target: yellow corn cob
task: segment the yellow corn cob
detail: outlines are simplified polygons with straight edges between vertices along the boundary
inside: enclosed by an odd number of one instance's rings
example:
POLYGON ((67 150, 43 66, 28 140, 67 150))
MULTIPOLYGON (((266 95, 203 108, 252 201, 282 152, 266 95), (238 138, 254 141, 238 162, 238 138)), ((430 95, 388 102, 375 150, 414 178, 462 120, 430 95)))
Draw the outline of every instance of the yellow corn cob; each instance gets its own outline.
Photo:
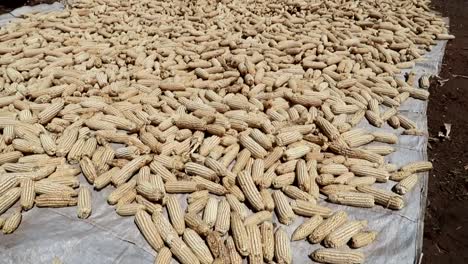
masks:
POLYGON ((154 250, 159 251, 164 245, 164 243, 160 235, 157 230, 155 225, 151 219, 151 216, 146 212, 142 210, 136 212, 135 218, 135 222, 139 229, 142 234, 150 245, 154 250))
POLYGON ((307 237, 322 223, 323 219, 320 215, 315 215, 304 222, 299 226, 296 228, 292 235, 291 240, 292 241, 296 241, 304 239, 307 237))
POLYGON ((183 239, 201 263, 206 264, 212 263, 214 259, 213 258, 209 249, 205 243, 205 241, 194 231, 188 228, 184 231, 183 235, 183 239))
POLYGON ((416 174, 412 174, 399 182, 394 188, 396 193, 403 195, 410 191, 416 185, 418 181, 418 177, 416 174))
POLYGON ((5 221, 2 228, 2 232, 5 234, 10 234, 14 232, 17 229, 21 222, 22 218, 21 210, 15 210, 5 221))
POLYGON ((291 250, 289 237, 282 227, 279 227, 276 231, 274 237, 274 248, 275 256, 277 263, 283 263, 287 264, 292 263, 292 252, 291 250))
POLYGON ((157 264, 170 264, 172 260, 172 254, 169 248, 165 247, 162 247, 159 251, 157 255, 154 263, 157 264))
POLYGON ((387 208, 398 210, 402 209, 405 205, 405 203, 402 197, 398 195, 388 191, 381 189, 375 188, 370 186, 366 186, 360 185, 361 186, 357 186, 357 190, 361 192, 370 194, 374 196, 375 203, 379 204, 387 208))
POLYGON ((203 236, 206 236, 210 230, 210 228, 197 214, 188 212, 190 213, 185 214, 184 218, 186 225, 187 226, 195 231, 199 234, 203 236))
POLYGON ((359 264, 364 263, 364 255, 360 252, 353 251, 344 249, 316 249, 311 255, 312 259, 320 263, 346 264, 359 264))
POLYGON ((346 212, 342 211, 338 211, 331 216, 325 220, 310 234, 308 238, 311 243, 319 243, 334 230, 339 227, 345 223, 347 219, 347 215, 346 212))
POLYGON ((236 247, 241 255, 244 256, 248 256, 250 253, 250 246, 249 239, 247 234, 246 229, 239 214, 237 212, 233 211, 232 213, 231 211, 231 228, 232 236, 233 236, 236 247))
POLYGON ((360 248, 368 245, 374 241, 375 240, 378 233, 375 231, 365 231, 357 234, 352 237, 351 240, 350 246, 353 248, 360 248))
POLYGON ((89 189, 85 187, 81 187, 78 196, 78 217, 84 219, 88 218, 90 216, 92 209, 92 204, 91 193, 89 189))
POLYGON ((280 222, 286 225, 289 225, 295 220, 296 216, 293 211, 287 200, 286 196, 280 191, 274 191, 272 196, 275 203, 275 208, 278 218, 280 222))
POLYGON ((342 246, 346 244, 351 238, 353 236, 360 232, 366 225, 367 227, 367 221, 351 221, 344 224, 333 231, 324 239, 324 244, 326 247, 330 247, 337 248, 342 246))

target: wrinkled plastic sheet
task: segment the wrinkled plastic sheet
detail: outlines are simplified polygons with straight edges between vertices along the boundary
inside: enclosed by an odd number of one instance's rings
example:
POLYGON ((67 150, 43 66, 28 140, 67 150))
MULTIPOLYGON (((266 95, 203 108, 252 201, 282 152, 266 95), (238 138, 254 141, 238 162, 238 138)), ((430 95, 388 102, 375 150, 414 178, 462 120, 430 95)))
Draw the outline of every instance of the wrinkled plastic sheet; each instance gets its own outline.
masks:
MULTIPOLYGON (((106 203, 106 198, 114 187, 109 187, 99 192, 93 192, 93 212, 89 219, 83 220, 76 217, 76 207, 55 209, 43 208, 34 208, 24 213, 22 222, 17 231, 9 235, 0 234, 0 263, 51 263, 55 257, 68 264, 79 263, 112 263, 131 264, 136 263, 149 264, 154 262, 155 253, 143 238, 133 221, 133 217, 121 217, 116 214, 113 207, 106 203)), ((393 211, 379 206, 369 209, 355 208, 320 202, 322 204, 337 210, 345 210, 352 219, 367 219, 369 229, 380 231, 377 240, 362 250, 366 256, 366 263, 406 264, 419 263, 422 256, 422 249, 424 218, 427 197, 428 173, 420 173, 420 180, 415 188, 405 196, 407 206, 399 211, 393 211)), ((399 143, 395 146, 397 151, 386 157, 387 161, 401 166, 413 161, 427 160, 427 121, 426 116, 427 102, 409 98, 400 108, 401 113, 417 123, 419 129, 426 132, 426 136, 399 135, 399 143)), ((418 62, 413 70, 418 77, 424 74, 438 75, 441 67, 446 41, 439 41, 437 45, 418 62)), ((313 245, 304 240, 292 243, 293 257, 294 263, 311 262, 308 254, 323 246, 313 245)), ((62 4, 56 3, 52 5, 41 5, 33 7, 23 7, 11 12, 16 16, 22 13, 55 10, 63 8, 62 4)), ((357 126, 372 130, 386 131, 401 134, 403 129, 395 130, 387 125, 379 129, 371 126, 365 120, 357 126)), ((299 216, 286 230, 289 235, 305 220, 299 216)), ((0 19, 0 26, 15 18, 4 14, 0 19)), ((394 186, 394 181, 375 186, 389 190, 394 186)), ((181 203, 186 206, 185 198, 181 195, 181 203)), ((88 185, 81 175, 83 185, 88 185)), ((274 221, 278 222, 275 216, 274 221)))

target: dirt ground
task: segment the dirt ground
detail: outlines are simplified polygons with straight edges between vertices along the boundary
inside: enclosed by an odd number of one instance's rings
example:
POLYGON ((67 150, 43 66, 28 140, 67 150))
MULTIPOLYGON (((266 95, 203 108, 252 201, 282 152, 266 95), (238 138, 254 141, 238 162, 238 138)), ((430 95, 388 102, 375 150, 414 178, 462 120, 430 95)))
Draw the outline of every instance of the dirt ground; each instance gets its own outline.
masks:
POLYGON ((434 169, 430 175, 429 184, 428 205, 425 220, 423 264, 450 263, 468 263, 468 154, 467 150, 468 122, 468 97, 466 91, 468 87, 468 21, 466 17, 468 8, 468 0, 433 0, 433 6, 446 17, 450 17, 450 32, 456 36, 455 40, 449 42, 446 51, 439 83, 435 82, 430 89, 431 94, 429 103, 428 114, 429 132, 432 139, 428 150, 430 159, 434 164, 434 169), (451 123, 450 140, 437 140, 438 133, 443 130, 444 123, 451 123))
POLYGON ((50 4, 56 2, 58 2, 58 0, 1 0, 0 3, 0 14, 6 13, 11 11, 16 8, 25 5, 31 6, 43 3, 47 3, 50 4))

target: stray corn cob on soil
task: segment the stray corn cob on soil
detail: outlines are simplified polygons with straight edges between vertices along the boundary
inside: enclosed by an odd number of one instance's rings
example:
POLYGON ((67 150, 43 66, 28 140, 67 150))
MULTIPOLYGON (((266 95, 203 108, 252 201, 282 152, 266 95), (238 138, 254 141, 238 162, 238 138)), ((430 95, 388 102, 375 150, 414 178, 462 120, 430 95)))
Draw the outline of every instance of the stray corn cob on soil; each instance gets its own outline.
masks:
MULTIPOLYGON (((241 263, 243 258, 252 263, 292 263, 294 241, 306 240, 313 244, 321 243, 324 248, 304 253, 319 263, 365 263, 365 255, 359 249, 378 239, 378 231, 366 227, 373 219, 353 219, 343 210, 334 211, 326 205, 330 203, 363 208, 381 207, 398 211, 406 206, 405 196, 418 183, 418 174, 432 169, 431 162, 419 161, 399 168, 385 161, 385 156, 392 153, 399 137, 393 133, 355 128, 363 120, 380 129, 385 123, 410 135, 421 135, 415 122, 397 110, 409 97, 427 101, 429 91, 416 87, 416 80, 395 77, 401 70, 410 68, 439 40, 453 39, 441 18, 432 13, 426 1, 333 1, 319 2, 297 1, 137 1, 77 0, 65 11, 27 15, 20 21, 0 29, 0 130, 0 226, 6 235, 21 227, 22 212, 35 207, 60 207, 77 206, 77 217, 84 219, 93 215, 92 192, 106 188, 113 189, 106 201, 122 216, 131 216, 149 245, 157 252, 156 263, 169 263, 172 257, 182 263, 241 263), (306 218, 291 236, 284 229, 300 217, 306 218), (395 182, 393 190, 383 189, 380 183, 395 182), (80 184, 81 173, 89 184, 80 184), (179 202, 182 197, 187 200, 187 208, 179 202)), ((425 77, 419 81, 425 89, 428 82, 425 77)))

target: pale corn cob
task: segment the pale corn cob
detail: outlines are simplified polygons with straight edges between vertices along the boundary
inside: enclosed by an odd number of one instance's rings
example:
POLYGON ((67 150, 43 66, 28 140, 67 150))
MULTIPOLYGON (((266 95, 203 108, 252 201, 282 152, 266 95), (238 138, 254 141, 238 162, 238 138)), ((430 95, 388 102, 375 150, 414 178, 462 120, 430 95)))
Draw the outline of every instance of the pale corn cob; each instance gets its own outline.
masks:
MULTIPOLYGON (((113 167, 113 168, 106 172, 100 175, 96 178, 95 179, 93 184, 95 189, 99 190, 111 183, 112 175, 119 170, 121 169, 117 167, 113 167)), ((87 158, 88 157, 83 157, 83 159, 87 158)))
POLYGON ((202 188, 196 182, 190 181, 169 181, 171 182, 166 182, 164 186, 167 193, 192 193, 200 190, 202 188))
POLYGON ((374 137, 374 141, 391 144, 395 144, 398 143, 398 137, 395 135, 391 133, 381 132, 373 132, 372 134, 374 137))
POLYGON ((283 193, 289 197, 293 199, 297 199, 301 200, 308 201, 312 204, 316 203, 315 202, 315 198, 313 196, 306 192, 304 192, 297 187, 295 186, 290 185, 282 188, 283 193))
MULTIPOLYGON (((2 177, 0 180, 0 194, 2 194, 12 188, 17 186, 20 182, 20 179, 17 177, 2 177)), ((27 177, 26 179, 28 179, 27 177)))
POLYGON ((261 194, 263 202, 265 205, 265 210, 269 211, 273 211, 275 207, 275 205, 271 192, 267 189, 262 189, 260 192, 260 196, 261 194))
POLYGON ((374 241, 375 240, 378 233, 375 231, 365 231, 354 235, 353 237, 352 235, 350 246, 353 248, 360 248, 368 245, 374 241))
POLYGON ((127 192, 118 200, 117 205, 117 206, 120 205, 132 203, 134 201, 135 201, 137 194, 136 190, 133 189, 127 192))
POLYGON ((78 137, 78 128, 74 127, 64 131, 63 135, 59 138, 57 140, 57 146, 56 155, 60 157, 62 157, 66 156, 71 149, 73 145, 76 141, 78 137))
POLYGON ((42 133, 39 135, 41 144, 45 152, 49 155, 55 155, 57 148, 56 144, 54 140, 50 135, 49 133, 42 133))
POLYGON ((19 138, 12 140, 12 145, 14 149, 20 151, 24 153, 29 153, 40 154, 44 153, 44 150, 41 145, 35 142, 30 141, 22 139, 17 139, 19 138))
POLYGON ((193 252, 192 251, 180 238, 176 237, 175 238, 171 240, 169 244, 172 254, 178 259, 180 263, 185 264, 189 264, 193 263, 195 264, 199 264, 200 262, 193 252))
POLYGON ((409 171, 413 173, 417 173, 431 170, 433 167, 431 162, 425 161, 420 161, 418 162, 414 162, 406 165, 400 168, 400 170, 405 171, 409 171))
POLYGON ((71 187, 49 181, 42 180, 40 181, 36 181, 34 185, 34 189, 37 194, 61 194, 71 196, 77 196, 78 192, 71 187))
POLYGON ((7 210, 19 199, 21 194, 21 190, 19 187, 15 187, 8 190, 0 196, 0 215, 4 213, 7 210))
POLYGON ((372 176, 367 176, 365 177, 355 177, 351 179, 349 179, 346 183, 347 185, 352 186, 367 185, 371 185, 375 183, 376 182, 376 178, 372 176))
POLYGON ((165 193, 159 188, 153 184, 149 182, 143 182, 136 186, 136 189, 137 193, 141 195, 151 201, 159 201, 164 197, 165 193))
POLYGON ((272 196, 275 203, 275 210, 277 214, 278 218, 280 222, 286 225, 289 225, 295 220, 296 216, 293 211, 285 195, 280 191, 274 191, 272 196))
POLYGON ((359 264, 364 263, 364 255, 360 252, 353 251, 344 249, 316 249, 311 255, 312 259, 320 263, 343 264, 359 264))
POLYGON ((197 214, 188 212, 190 213, 185 214, 184 218, 186 225, 187 226, 195 231, 199 234, 203 236, 206 236, 210 230, 210 228, 197 214))
POLYGON ((23 156, 22 152, 18 151, 11 151, 13 152, 8 152, 0 154, 0 165, 2 165, 6 163, 12 162, 16 162, 17 160, 23 156))
POLYGON ((205 207, 208 201, 209 197, 208 194, 207 196, 199 198, 190 203, 187 208, 187 212, 190 213, 198 213, 202 211, 205 207))
POLYGON ((410 191, 416 185, 418 181, 418 177, 416 174, 412 174, 399 182, 394 188, 396 193, 403 195, 410 191))
POLYGON ((135 217, 135 223, 139 229, 143 236, 151 247, 155 250, 158 251, 164 246, 164 243, 161 237, 156 228, 156 226, 153 222, 150 215, 145 211, 144 210, 140 210, 136 212, 135 217))
POLYGON ((236 184, 235 186, 235 181, 234 179, 229 177, 225 177, 224 179, 223 177, 223 185, 229 193, 233 194, 239 201, 244 202, 245 200, 245 196, 241 189, 236 184))
POLYGON ((283 156, 284 149, 280 147, 276 147, 265 157, 264 162, 265 169, 269 169, 274 164, 283 156))
POLYGON ((209 249, 205 243, 205 241, 194 231, 188 228, 184 231, 183 235, 183 239, 201 263, 206 264, 212 263, 214 259, 213 258, 209 249))
POLYGON ((162 247, 159 251, 156 257, 154 264, 170 264, 172 261, 172 254, 169 248, 165 247, 162 247))
POLYGON ((168 169, 172 169, 181 170, 184 168, 184 164, 181 160, 176 157, 171 156, 171 157, 163 155, 157 155, 159 156, 154 156, 153 160, 158 162, 160 163, 168 169))
POLYGON ((151 213, 157 212, 161 212, 162 210, 162 206, 158 204, 155 204, 149 201, 142 196, 138 195, 137 194, 135 199, 137 203, 145 206, 145 210, 151 213))
POLYGON ((328 235, 334 230, 344 224, 347 220, 347 216, 346 212, 342 211, 338 211, 331 216, 325 220, 318 226, 314 230, 309 236, 308 239, 311 243, 319 243, 328 235))
POLYGON ((346 244, 351 238, 353 236, 360 232, 363 228, 367 226, 367 221, 363 220, 365 221, 350 221, 344 224, 333 231, 324 239, 324 244, 326 247, 330 247, 337 248, 342 246, 346 244))
POLYGON ((236 248, 233 238, 230 235, 226 240, 226 247, 229 255, 229 259, 231 264, 242 264, 242 258, 237 251, 236 248))
POLYGON ((221 139, 217 136, 213 135, 213 136, 206 138, 200 146, 199 150, 199 154, 203 156, 207 156, 213 148, 220 144, 221 139))
POLYGON ((196 185, 200 187, 200 188, 208 190, 211 193, 218 195, 224 195, 227 191, 225 187, 221 185, 208 180, 204 178, 199 176, 194 176, 196 177, 192 177, 192 180, 198 184, 196 185))
POLYGON ((378 145, 380 146, 366 146, 361 148, 363 149, 383 156, 388 155, 394 152, 395 150, 393 147, 389 146, 382 146, 378 145))
POLYGON ((263 159, 256 159, 253 164, 252 166, 252 170, 251 175, 253 179, 254 183, 258 183, 263 178, 264 170, 264 163, 263 159))
MULTIPOLYGON (((237 144, 233 144, 226 148, 224 155, 219 159, 220 162, 223 166, 228 167, 234 159, 235 159, 239 152, 240 146, 237 144)), ((247 153, 243 155, 248 155, 247 160, 250 156, 250 152, 247 151, 249 150, 243 150, 244 153, 247 153)), ((236 163, 238 162, 237 160, 236 163)))
POLYGON ((401 196, 385 190, 376 188, 369 186, 359 185, 361 186, 357 186, 357 190, 361 192, 370 194, 374 196, 375 203, 379 204, 387 208, 398 210, 402 209, 405 205, 405 202, 401 196))
POLYGON ((116 207, 116 213, 121 216, 133 216, 140 210, 145 210, 145 206, 141 204, 131 203, 127 203, 125 204, 118 204, 116 207))
POLYGON ((210 197, 208 200, 207 204, 205 207, 203 215, 203 221, 211 228, 213 228, 216 222, 217 213, 218 207, 218 200, 214 197, 210 197))
POLYGON ((306 145, 301 145, 303 146, 299 146, 287 149, 283 154, 283 156, 285 159, 286 160, 292 160, 297 159, 302 157, 311 151, 311 149, 310 147, 306 145))
POLYGON ((370 208, 374 206, 374 198, 372 195, 363 193, 353 192, 334 192, 336 193, 331 193, 328 197, 329 202, 345 205, 357 207, 370 208))
POLYGON ((59 100, 51 104, 46 108, 38 114, 38 120, 40 124, 44 124, 49 122, 53 118, 63 109, 64 105, 64 101, 63 100, 59 100))
POLYGON ((88 182, 93 184, 97 177, 97 174, 96 169, 93 163, 89 158, 90 157, 84 157, 80 160, 80 164, 81 170, 88 182))
POLYGON ((163 212, 154 212, 152 215, 152 220, 155 224, 157 230, 162 239, 166 243, 170 243, 172 239, 178 237, 178 234, 169 221, 162 213, 163 212))
POLYGON ((265 221, 271 221, 272 217, 272 212, 268 211, 260 211, 249 216, 244 220, 244 224, 246 227, 250 225, 254 225, 256 226, 264 222, 265 221))
MULTIPOLYGON (((236 161, 231 171, 235 174, 236 174, 243 170, 246 164, 250 158, 251 156, 251 152, 248 150, 250 149, 245 148, 237 154, 236 161)), ((230 164, 223 163, 226 167, 230 164)))
POLYGON ((185 171, 187 174, 199 176, 204 178, 210 181, 219 181, 219 179, 216 172, 202 165, 192 162, 187 162, 185 165, 185 171))
POLYGON ((172 224, 172 225, 178 234, 181 235, 184 233, 185 227, 184 213, 181 207, 176 195, 169 195, 165 197, 168 215, 172 224))
POLYGON ((171 181, 175 181, 177 180, 176 176, 167 169, 160 163, 156 161, 154 161, 149 165, 152 172, 156 174, 158 174, 167 182, 171 181))
POLYGON ((10 234, 14 232, 19 226, 21 222, 22 218, 21 210, 15 210, 5 221, 2 228, 2 232, 5 234, 10 234))
POLYGON ((301 190, 305 192, 309 192, 311 188, 311 182, 306 163, 305 161, 301 159, 296 164, 296 169, 295 169, 298 186, 301 190))
POLYGON ((34 204, 35 194, 34 186, 34 182, 30 179, 23 179, 21 182, 21 195, 20 200, 21 208, 24 210, 28 210, 32 208, 34 204))
POLYGON ((386 182, 390 178, 390 174, 385 170, 378 168, 374 168, 366 166, 360 165, 354 165, 350 167, 350 171, 354 173, 357 176, 368 177, 370 176, 375 177, 378 182, 386 182))
POLYGON ((274 238, 275 258, 278 264, 279 263, 292 263, 292 254, 289 237, 282 227, 279 227, 275 232, 274 238))
POLYGON ((290 172, 292 173, 286 173, 278 176, 273 179, 272 180, 271 184, 272 182, 273 187, 279 189, 285 187, 294 183, 295 177, 296 176, 294 172, 290 172))
POLYGON ((325 174, 340 175, 344 173, 348 172, 348 168, 345 166, 341 164, 329 164, 321 167, 319 171, 321 174, 325 174))
POLYGON ((253 129, 252 131, 251 129, 250 135, 255 141, 265 149, 267 150, 271 150, 272 148, 272 140, 266 135, 258 129, 253 129))
POLYGON ((274 228, 272 222, 266 221, 260 225, 260 230, 262 238, 262 248, 264 259, 265 261, 270 262, 273 260, 275 249, 275 244, 274 246, 275 241, 274 236, 274 228))
POLYGON ((214 231, 210 231, 206 237, 206 241, 210 250, 213 255, 215 259, 213 263, 229 263, 229 253, 227 248, 219 232, 214 231))
POLYGON ((237 179, 239 183, 240 187, 244 193, 246 198, 256 211, 259 211, 264 210, 265 206, 264 206, 262 198, 257 188, 256 187, 250 174, 245 171, 241 171, 238 175, 237 179))
POLYGON ((282 163, 276 167, 276 173, 280 174, 284 174, 292 172, 295 170, 298 160, 292 160, 284 163, 282 163))
POLYGON ((227 233, 229 231, 230 223, 230 206, 226 199, 222 199, 218 204, 217 212, 216 221, 214 229, 216 231, 223 235, 227 233))
POLYGON ((108 203, 112 205, 116 204, 120 198, 122 198, 126 192, 135 188, 136 184, 136 180, 131 180, 119 186, 113 191, 111 192, 107 198, 108 203))
POLYGON ((300 132, 294 131, 293 132, 289 132, 281 133, 276 136, 276 142, 278 146, 285 146, 295 142, 300 141, 303 137, 303 136, 300 132))
POLYGON ((237 199, 234 195, 230 194, 226 194, 226 200, 231 208, 232 211, 237 212, 242 220, 243 220, 247 217, 248 213, 248 210, 246 206, 237 199))
POLYGON ((95 137, 91 137, 89 138, 88 138, 83 146, 82 150, 81 151, 81 156, 84 157, 84 156, 91 157, 95 150, 97 146, 97 141, 95 137))
POLYGON ((315 215, 304 222, 296 228, 291 237, 291 241, 296 241, 304 239, 307 237, 322 223, 323 219, 320 215, 315 215))
POLYGON ((140 169, 142 167, 146 165, 146 163, 150 161, 151 157, 146 155, 142 156, 140 156, 136 158, 129 162, 124 166, 118 172, 112 176, 112 181, 114 185, 118 186, 124 183, 132 177, 134 173, 140 169))
POLYGON ((319 215, 326 218, 327 217, 331 216, 332 212, 332 210, 326 207, 315 204, 308 201, 298 200, 294 200, 290 202, 290 205, 292 209, 295 214, 303 216, 310 217, 314 215, 319 215))
POLYGON ((233 236, 236 247, 239 253, 243 256, 248 256, 250 253, 250 243, 247 233, 246 229, 239 214, 237 212, 233 211, 232 213, 231 211, 231 222, 230 220, 231 228, 232 236, 233 236))
POLYGON ((35 203, 37 207, 50 207, 55 208, 72 206, 76 206, 78 202, 78 199, 74 197, 66 196, 65 196, 61 194, 45 194, 37 196, 36 195, 35 203))
POLYGON ((258 263, 262 264, 263 262, 263 255, 262 246, 261 235, 259 227, 256 225, 247 225, 246 228, 247 234, 249 238, 250 247, 249 262, 250 263, 258 263))
POLYGON ((209 196, 209 192, 206 190, 199 190, 201 191, 196 191, 192 193, 187 196, 187 201, 189 204, 201 198, 208 198, 209 196))
POLYGON ((89 217, 92 211, 92 204, 91 193, 89 189, 85 187, 81 187, 79 191, 78 198, 78 217, 82 219, 85 219, 89 217))

